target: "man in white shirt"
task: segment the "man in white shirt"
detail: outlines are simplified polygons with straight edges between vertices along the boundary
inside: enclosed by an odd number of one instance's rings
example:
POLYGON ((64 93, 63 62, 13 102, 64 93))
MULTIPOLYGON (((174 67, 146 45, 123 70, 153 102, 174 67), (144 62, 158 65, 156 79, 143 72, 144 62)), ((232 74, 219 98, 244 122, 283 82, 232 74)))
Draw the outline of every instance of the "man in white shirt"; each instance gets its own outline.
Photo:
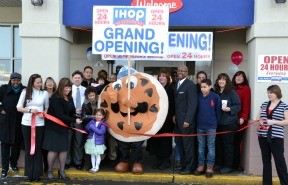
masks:
MULTIPOLYGON (((84 147, 85 135, 76 131, 69 130, 68 142, 70 151, 69 150, 67 154, 67 158, 65 168, 67 169, 69 168, 71 163, 74 162, 75 168, 79 170, 83 170, 84 151, 84 147), (74 155, 72 159, 71 153, 75 154, 74 155), (72 148, 71 149, 71 144, 72 144, 72 148), (72 153, 71 150, 72 150, 74 151, 72 153)), ((77 70, 72 74, 72 80, 73 84, 72 89, 72 96, 76 111, 77 114, 81 114, 82 104, 84 103, 85 97, 85 92, 86 88, 82 86, 81 85, 81 84, 83 80, 83 75, 81 71, 77 70)), ((84 130, 83 125, 84 124, 78 124, 74 123, 73 127, 84 130)))

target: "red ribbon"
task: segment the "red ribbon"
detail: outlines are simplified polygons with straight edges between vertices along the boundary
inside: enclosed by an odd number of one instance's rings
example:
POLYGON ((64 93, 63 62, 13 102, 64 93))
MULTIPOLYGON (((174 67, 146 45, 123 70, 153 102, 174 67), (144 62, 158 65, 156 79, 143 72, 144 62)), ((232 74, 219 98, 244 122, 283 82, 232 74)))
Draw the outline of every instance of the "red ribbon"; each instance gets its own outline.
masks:
POLYGON ((191 137, 202 136, 213 135, 226 134, 235 132, 239 132, 246 129, 247 128, 253 124, 259 122, 259 120, 255 120, 249 123, 245 126, 235 131, 226 131, 218 132, 203 134, 181 134, 169 133, 155 134, 157 135, 149 134, 132 133, 128 133, 131 134, 144 136, 155 137, 174 137, 172 136, 180 137, 178 136, 184 137, 182 136, 187 137, 191 137))
POLYGON ((79 129, 70 127, 68 126, 59 119, 46 113, 39 112, 35 114, 32 114, 31 127, 31 142, 30 155, 34 155, 35 154, 36 138, 36 116, 41 116, 54 122, 63 127, 69 128, 84 134, 86 134, 88 133, 83 130, 79 129))

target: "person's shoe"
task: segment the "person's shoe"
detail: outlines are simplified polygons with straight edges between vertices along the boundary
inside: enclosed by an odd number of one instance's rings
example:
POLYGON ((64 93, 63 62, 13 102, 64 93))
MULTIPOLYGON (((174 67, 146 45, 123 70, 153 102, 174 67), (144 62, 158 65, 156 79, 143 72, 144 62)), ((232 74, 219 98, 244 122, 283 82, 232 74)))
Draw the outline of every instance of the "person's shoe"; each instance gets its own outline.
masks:
POLYGON ((6 170, 2 170, 1 177, 1 179, 3 179, 7 178, 8 174, 8 171, 6 170))
POLYGON ((115 166, 117 163, 117 159, 113 160, 109 160, 109 165, 115 167, 115 166))
POLYGON ((125 162, 119 162, 115 167, 115 169, 114 167, 115 172, 120 173, 127 173, 129 170, 129 163, 125 162))
POLYGON ((69 169, 70 168, 70 164, 65 164, 65 169, 69 169))
POLYGON ((159 169, 159 168, 162 163, 162 161, 158 160, 156 160, 152 167, 154 169, 159 169))
POLYGON ((206 178, 212 178, 214 174, 213 169, 213 167, 211 166, 207 166, 206 173, 205 174, 206 178))
POLYGON ((141 163, 135 163, 133 164, 132 173, 138 175, 143 174, 143 168, 141 163))
POLYGON ((228 167, 225 167, 221 169, 220 172, 221 174, 225 174, 230 173, 234 170, 233 169, 228 167))
POLYGON ((35 182, 39 182, 40 180, 40 178, 36 178, 32 180, 35 182))
POLYGON ((11 166, 11 170, 15 173, 18 173, 19 172, 19 168, 16 166, 11 166))
POLYGON ((54 181, 55 180, 56 180, 53 174, 53 171, 51 170, 52 171, 48 170, 47 169, 47 174, 48 180, 54 181))
POLYGON ((75 165, 75 168, 78 170, 83 170, 83 165, 75 165))
POLYGON ((59 169, 58 174, 58 178, 61 179, 65 180, 69 180, 71 178, 67 177, 67 176, 65 172, 66 171, 60 171, 59 169))
POLYGON ((99 169, 95 168, 93 168, 88 171, 91 173, 95 173, 99 171, 99 169))
POLYGON ((170 168, 171 164, 169 158, 168 160, 164 160, 164 162, 159 166, 159 170, 164 170, 170 168))
POLYGON ((180 175, 188 175, 192 173, 190 170, 184 170, 186 169, 180 171, 180 175))
POLYGON ((216 171, 220 171, 223 167, 224 166, 216 165, 214 167, 215 172, 216 171))
POLYGON ((198 167, 194 173, 194 175, 198 176, 202 174, 203 174, 204 170, 204 166, 198 166, 198 167))

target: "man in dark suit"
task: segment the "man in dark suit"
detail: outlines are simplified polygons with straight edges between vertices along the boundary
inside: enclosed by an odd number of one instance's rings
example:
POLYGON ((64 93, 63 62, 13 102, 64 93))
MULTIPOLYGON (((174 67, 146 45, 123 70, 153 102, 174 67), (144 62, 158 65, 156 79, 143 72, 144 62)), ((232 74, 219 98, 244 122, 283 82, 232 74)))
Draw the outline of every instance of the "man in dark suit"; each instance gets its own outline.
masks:
MULTIPOLYGON (((195 127, 196 129, 195 121, 196 111, 198 102, 197 97, 197 89, 194 83, 187 78, 188 74, 188 69, 186 65, 182 65, 178 67, 177 75, 178 73, 178 81, 175 85, 174 93, 175 107, 175 114, 174 119, 176 126, 175 132, 181 134, 191 134, 195 133, 195 127)), ((189 174, 193 172, 196 166, 195 165, 195 137, 176 137, 175 140, 176 144, 179 148, 181 159, 182 168, 180 172, 181 175, 189 174)))

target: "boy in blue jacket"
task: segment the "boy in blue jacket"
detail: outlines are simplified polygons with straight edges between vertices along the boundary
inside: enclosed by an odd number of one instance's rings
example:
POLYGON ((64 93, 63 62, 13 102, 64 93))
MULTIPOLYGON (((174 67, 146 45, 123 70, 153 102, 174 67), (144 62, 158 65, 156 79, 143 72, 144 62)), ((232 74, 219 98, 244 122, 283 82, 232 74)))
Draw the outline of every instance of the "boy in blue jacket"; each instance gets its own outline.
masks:
POLYGON ((213 168, 215 160, 215 140, 216 136, 214 133, 216 132, 218 121, 219 123, 221 112, 221 99, 219 95, 211 91, 212 86, 210 85, 212 84, 210 79, 203 79, 201 82, 201 91, 198 96, 198 101, 197 124, 197 134, 200 134, 197 136, 198 142, 198 167, 194 174, 197 175, 201 175, 204 171, 205 160, 207 166, 206 173, 206 177, 209 178, 213 177, 214 171, 213 173, 213 168), (205 152, 205 148, 208 148, 208 153, 205 152), (207 135, 200 135, 202 134, 209 134, 207 135), (206 143, 207 140, 207 145, 206 143))

